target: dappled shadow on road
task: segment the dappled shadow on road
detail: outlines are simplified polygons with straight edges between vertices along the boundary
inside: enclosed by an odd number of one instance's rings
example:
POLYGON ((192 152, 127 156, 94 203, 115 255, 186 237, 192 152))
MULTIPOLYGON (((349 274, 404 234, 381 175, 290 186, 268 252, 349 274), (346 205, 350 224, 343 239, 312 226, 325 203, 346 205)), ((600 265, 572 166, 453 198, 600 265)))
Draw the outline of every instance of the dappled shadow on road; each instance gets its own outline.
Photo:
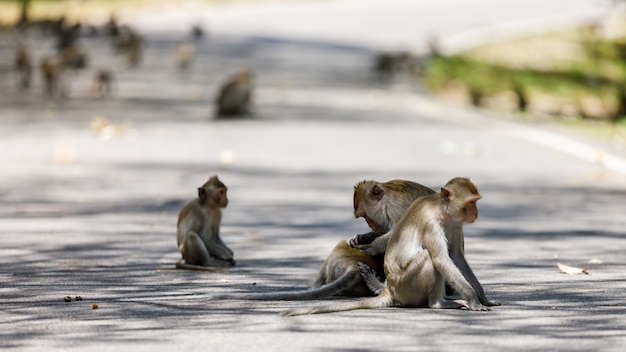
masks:
MULTIPOLYGON (((230 168, 222 173, 246 193, 264 192, 239 199, 225 210, 223 238, 235 251, 239 266, 210 273, 173 270, 174 264, 179 257, 175 244, 175 218, 187 199, 181 196, 147 197, 148 191, 137 194, 125 192, 140 184, 145 175, 167 175, 168 169, 186 169, 192 174, 203 174, 207 168, 194 164, 109 164, 111 173, 124 171, 138 178, 117 182, 118 191, 103 189, 116 195, 102 198, 87 192, 95 187, 91 175, 62 182, 45 181, 55 191, 28 189, 32 179, 11 181, 18 191, 29 190, 18 195, 8 188, 1 193, 0 219, 13 224, 0 231, 5 241, 1 271, 3 326, 12 325, 0 335, 2 348, 29 346, 30 340, 44 337, 76 346, 98 341, 141 345, 147 341, 168 340, 171 327, 192 331, 210 328, 215 334, 240 329, 325 333, 337 327, 310 317, 293 319, 277 317, 279 312, 297 303, 232 300, 210 301, 211 295, 274 291, 304 288, 313 278, 327 253, 339 239, 351 237, 358 227, 351 215, 351 186, 361 178, 362 172, 294 172, 263 169, 230 168), (71 187, 81 202, 71 197, 54 199, 63 187, 71 187), (277 324, 264 326, 259 317, 276 316, 277 324), (64 295, 81 295, 84 301, 64 303, 64 295), (45 327, 58 331, 59 320, 66 324, 62 334, 49 332, 45 327), (314 195, 295 192, 310 188, 314 195), (22 327, 34 325, 41 328, 26 330, 22 327), (320 195, 331 200, 319 203, 320 195), (40 225, 27 225, 34 220, 40 225)), ((456 335, 472 338, 488 338, 494 332, 541 339, 611 338, 618 335, 626 305, 621 294, 623 283, 613 274, 623 269, 623 219, 615 219, 615 206, 624 196, 624 190, 596 188, 535 188, 530 190, 502 185, 486 185, 482 192, 487 196, 479 205, 482 217, 467 230, 467 257, 480 259, 473 267, 490 297, 504 303, 489 313, 396 308, 333 314, 323 319, 352 321, 344 327, 347 334, 363 332, 365 320, 370 334, 386 334, 429 324, 453 324, 456 335), (575 281, 556 271, 554 253, 565 259, 603 257, 604 263, 589 276, 575 281)), ((157 180, 144 184, 147 190, 160 190, 157 180)), ((428 340, 429 328, 425 326, 419 337, 428 340)), ((193 177, 187 176, 181 182, 188 185, 193 177)))

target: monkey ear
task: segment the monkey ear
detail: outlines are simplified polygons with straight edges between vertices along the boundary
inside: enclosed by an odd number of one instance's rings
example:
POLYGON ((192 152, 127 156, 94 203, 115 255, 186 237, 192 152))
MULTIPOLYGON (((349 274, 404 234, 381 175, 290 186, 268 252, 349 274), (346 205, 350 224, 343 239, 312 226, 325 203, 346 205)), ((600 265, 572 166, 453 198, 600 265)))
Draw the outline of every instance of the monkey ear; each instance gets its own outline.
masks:
POLYGON ((441 200, 444 202, 448 202, 450 198, 451 192, 445 188, 442 187, 441 190, 441 200))
POLYGON ((203 201, 205 201, 207 198, 207 190, 205 188, 201 187, 199 188, 198 189, 198 198, 203 201))
POLYGON ((384 191, 378 185, 374 185, 371 192, 372 196, 378 201, 380 201, 382 198, 384 194, 384 191))

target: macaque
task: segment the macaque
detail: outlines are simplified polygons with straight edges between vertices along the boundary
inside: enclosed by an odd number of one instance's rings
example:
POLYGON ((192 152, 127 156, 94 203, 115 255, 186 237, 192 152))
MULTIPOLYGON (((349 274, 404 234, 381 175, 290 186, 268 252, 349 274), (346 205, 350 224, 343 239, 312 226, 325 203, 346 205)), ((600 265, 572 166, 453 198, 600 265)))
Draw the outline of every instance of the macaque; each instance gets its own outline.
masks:
POLYGON ((77 45, 74 43, 69 46, 63 48, 60 52, 61 63, 65 68, 76 69, 83 69, 87 67, 87 58, 86 54, 80 51, 77 45))
MULTIPOLYGON (((324 262, 310 289, 304 290, 263 293, 256 293, 233 296, 213 296, 213 298, 231 298, 265 300, 296 300, 325 298, 335 296, 361 297, 370 296, 377 291, 381 291, 384 287, 382 275, 383 255, 372 255, 361 249, 351 247, 347 241, 340 241, 334 248, 324 262), (362 278, 361 270, 368 270, 367 281, 362 278)), ((382 183, 370 180, 357 183, 354 187, 353 205, 355 218, 363 217, 372 231, 368 236, 376 236, 389 231, 416 198, 434 193, 430 188, 414 182, 402 180, 394 180, 382 183)))
POLYGON ((89 90, 90 95, 96 97, 107 97, 111 94, 113 79, 113 75, 110 71, 106 70, 99 70, 94 77, 93 82, 89 90))
POLYGON ((43 59, 40 67, 42 79, 44 84, 44 89, 47 95, 52 97, 56 96, 61 93, 61 83, 62 65, 58 60, 48 57, 43 59))
POLYGON ((115 49, 117 53, 126 54, 128 62, 131 67, 137 67, 142 57, 143 47, 143 38, 135 30, 128 26, 119 26, 116 31, 116 35, 112 35, 114 49, 115 49))
POLYGON ((19 89, 23 90, 27 90, 30 86, 31 79, 32 67, 30 56, 26 48, 21 46, 16 49, 14 64, 14 69, 17 74, 18 78, 18 85, 19 89))
POLYGON ((236 266, 233 257, 233 251, 226 246, 220 237, 221 209, 228 206, 227 188, 216 176, 212 176, 202 187, 198 188, 198 198, 191 201, 183 208, 179 215, 177 227, 177 244, 183 258, 175 265, 180 269, 204 270, 208 267, 225 266, 236 266))
POLYGON ((355 302, 346 302, 310 308, 298 308, 289 310, 282 314, 288 316, 323 313, 361 309, 381 308, 394 306, 456 309, 460 308, 478 311, 486 311, 491 309, 481 303, 475 288, 467 279, 452 258, 463 250, 456 248, 447 248, 458 244, 450 237, 462 232, 463 223, 472 223, 478 218, 477 202, 481 197, 475 185, 468 178, 454 178, 443 187, 440 192, 418 199, 412 204, 392 230, 385 254, 384 267, 387 283, 381 294, 375 297, 355 302), (462 300, 449 300, 445 298, 445 282, 449 283, 461 294, 462 300))
POLYGON ((216 106, 216 118, 233 117, 251 114, 250 109, 253 85, 253 73, 249 70, 242 70, 228 79, 222 86, 220 89, 219 94, 215 102, 216 106))

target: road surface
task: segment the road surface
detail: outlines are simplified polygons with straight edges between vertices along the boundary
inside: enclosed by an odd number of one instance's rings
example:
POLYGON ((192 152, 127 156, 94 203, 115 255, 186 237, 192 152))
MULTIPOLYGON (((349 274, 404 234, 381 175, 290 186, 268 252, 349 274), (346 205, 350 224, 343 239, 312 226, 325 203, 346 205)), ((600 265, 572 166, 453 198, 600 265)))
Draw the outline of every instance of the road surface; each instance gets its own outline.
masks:
MULTIPOLYGON (((177 71, 172 50, 183 38, 182 32, 146 31, 145 59, 137 70, 130 70, 102 37, 82 40, 93 57, 91 69, 68 78, 70 98, 54 101, 41 96, 39 84, 29 93, 16 93, 4 72, 0 100, 0 180, 0 262, 0 346, 7 351, 219 350, 224 351, 432 351, 490 351, 513 350, 621 351, 626 344, 624 261, 625 195, 622 149, 556 129, 511 122, 502 116, 444 105, 407 82, 384 85, 374 82, 369 69, 375 47, 370 44, 253 33, 216 31, 196 46, 197 57, 189 73, 177 71), (287 308, 320 302, 255 302, 236 300, 210 300, 211 294, 303 288, 314 278, 324 259, 337 242, 367 230, 365 223, 352 218, 352 185, 363 179, 407 178, 437 188, 454 176, 470 176, 482 192, 477 223, 466 227, 466 255, 489 297, 504 304, 486 313, 396 308, 288 318, 278 315, 287 308), (238 267, 211 273, 172 270, 178 258, 175 239, 176 215, 198 186, 215 173, 229 186, 230 205, 224 212, 222 230, 224 241, 234 250, 238 267), (244 66, 256 72, 255 116, 251 120, 213 121, 210 103, 221 80, 244 66), (86 94, 94 67, 109 67, 117 77, 114 94, 110 99, 89 98, 86 94), (557 263, 589 268, 589 275, 569 275, 559 272, 557 263), (83 297, 82 301, 63 302, 66 295, 83 297)), ((47 38, 31 37, 38 58, 51 51, 53 43, 47 38)), ((2 57, 11 57, 9 39, 3 34, 2 57)), ((340 5, 318 3, 319 9, 340 5)), ((374 1, 362 7, 377 10, 374 1)))

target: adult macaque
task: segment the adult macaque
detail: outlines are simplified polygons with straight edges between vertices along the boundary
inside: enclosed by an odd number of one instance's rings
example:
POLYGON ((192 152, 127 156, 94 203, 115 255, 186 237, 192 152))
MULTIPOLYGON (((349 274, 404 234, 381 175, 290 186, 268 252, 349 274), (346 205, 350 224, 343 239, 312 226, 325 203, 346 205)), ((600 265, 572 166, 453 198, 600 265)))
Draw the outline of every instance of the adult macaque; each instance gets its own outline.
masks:
POLYGON ((234 266, 233 252, 223 242, 220 237, 221 209, 228 205, 227 188, 216 176, 212 176, 202 187, 198 188, 198 198, 191 201, 183 208, 179 215, 177 227, 177 241, 179 250, 183 257, 175 266, 180 269, 204 270, 208 267, 223 266, 234 266))
MULTIPOLYGON (((357 297, 370 296, 377 291, 381 291, 384 287, 382 275, 383 255, 372 255, 363 250, 351 247, 347 241, 341 241, 334 248, 324 262, 310 289, 306 290, 246 294, 234 296, 213 296, 213 298, 233 298, 263 300, 283 300, 316 299, 334 296, 342 296, 357 297), (367 270, 367 282, 362 278, 361 270, 367 270)), ((384 233, 391 229, 400 218, 404 212, 416 198, 434 193, 430 188, 414 182, 402 180, 394 180, 383 183, 370 180, 357 183, 354 187, 353 203, 354 207, 354 216, 358 218, 363 217, 372 231, 367 236, 376 236, 384 233)))
POLYGON ((451 236, 462 232, 463 223, 472 223, 478 218, 477 202, 481 197, 475 185, 468 178, 454 178, 443 187, 440 192, 417 200, 412 204, 393 229, 386 249, 384 266, 387 284, 381 295, 361 301, 341 303, 310 308, 299 308, 288 310, 283 314, 288 316, 396 306, 442 308, 462 308, 472 310, 485 311, 490 309, 481 303, 476 290, 453 261, 451 253, 462 253, 460 249, 447 247, 454 246, 456 241, 451 241, 451 236), (463 300, 446 300, 445 295, 445 282, 450 283, 461 295, 463 300))
POLYGON ((218 118, 224 118, 248 115, 251 113, 251 104, 253 85, 253 73, 249 70, 242 70, 228 79, 222 86, 215 102, 216 116, 218 118))
POLYGON ((90 95, 96 97, 107 97, 111 94, 113 81, 113 75, 110 71, 106 70, 99 70, 94 77, 93 82, 89 90, 90 95))
POLYGON ((14 61, 14 69, 17 74, 18 81, 18 85, 19 89, 23 90, 27 90, 30 86, 31 79, 32 67, 30 56, 26 48, 22 46, 19 46, 16 51, 14 61))

